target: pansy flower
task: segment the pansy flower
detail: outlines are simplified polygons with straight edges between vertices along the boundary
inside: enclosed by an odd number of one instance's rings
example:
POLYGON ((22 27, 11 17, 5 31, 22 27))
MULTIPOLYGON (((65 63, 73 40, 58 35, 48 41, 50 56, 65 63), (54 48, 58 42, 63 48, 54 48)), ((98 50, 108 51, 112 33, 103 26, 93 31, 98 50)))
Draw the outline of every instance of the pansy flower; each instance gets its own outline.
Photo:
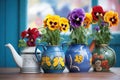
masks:
POLYGON ((60 29, 62 32, 67 32, 69 28, 69 24, 67 19, 62 17, 62 18, 59 19, 59 23, 60 29))
POLYGON ((54 67, 58 66, 59 62, 59 59, 60 58, 56 57, 52 60, 54 61, 53 65, 54 67))
POLYGON ((97 60, 96 62, 95 60, 95 66, 100 66, 101 64, 101 60, 97 60))
POLYGON ((98 57, 98 59, 104 59, 104 55, 102 54, 101 53, 98 57))
POLYGON ((52 17, 50 16, 52 15, 48 14, 43 21, 43 23, 44 25, 42 26, 47 27, 47 21, 49 17, 52 17))
POLYGON ((69 22, 66 18, 62 17, 61 17, 58 15, 50 15, 46 16, 46 18, 44 20, 44 27, 45 31, 44 29, 45 33, 43 31, 41 41, 47 42, 49 45, 58 45, 60 42, 61 38, 60 37, 60 33, 63 32, 67 32, 69 29, 69 22))
POLYGON ((108 64, 108 60, 103 60, 101 65, 102 67, 106 67, 108 64))
POLYGON ((23 38, 27 37, 27 31, 26 30, 21 33, 21 37, 23 38))
POLYGON ((90 13, 86 13, 85 15, 85 19, 84 20, 83 25, 85 28, 89 28, 90 25, 92 21, 92 15, 90 13))
POLYGON ((55 30, 59 28, 59 20, 60 16, 56 15, 49 15, 49 18, 48 16, 46 24, 49 30, 55 30))
POLYGON ((65 65, 64 60, 62 57, 59 57, 59 60, 61 61, 59 61, 62 67, 66 66, 65 65))
POLYGON ((92 65, 92 56, 90 59, 90 65, 92 65))
POLYGON ((69 21, 71 26, 74 28, 76 28, 80 27, 84 19, 85 15, 85 11, 83 9, 79 8, 78 8, 76 9, 75 9, 71 12, 69 13, 68 18, 69 21))
POLYGON ((81 63, 83 60, 83 56, 81 55, 76 55, 74 61, 78 63, 81 63))
POLYGON ((27 42, 27 45, 30 46, 35 46, 35 39, 33 38, 29 38, 27 42))
POLYGON ((113 11, 109 11, 105 13, 104 17, 104 21, 109 23, 111 27, 112 26, 117 26, 119 22, 119 20, 118 13, 113 11))
POLYGON ((97 25, 94 29, 98 32, 100 31, 100 27, 98 26, 97 25))
POLYGON ((36 37, 37 39, 40 35, 39 32, 37 28, 33 28, 31 29, 30 27, 29 29, 22 32, 21 35, 22 39, 27 38, 27 46, 35 46, 36 37))
POLYGON ((32 38, 36 39, 39 35, 39 32, 37 28, 30 29, 30 27, 27 32, 27 36, 28 38, 32 38))
POLYGON ((102 71, 102 67, 101 66, 97 66, 96 69, 96 71, 102 71))
POLYGON ((55 57, 53 60, 53 66, 55 67, 59 65, 60 64, 62 65, 60 66, 65 66, 64 61, 65 60, 61 57, 55 57))
POLYGON ((43 58, 42 56, 42 61, 41 65, 47 64, 47 66, 51 66, 50 58, 48 56, 44 56, 43 58))
POLYGON ((99 20, 99 17, 103 18, 105 12, 104 12, 102 7, 100 6, 95 6, 92 8, 92 12, 93 22, 95 22, 99 20))

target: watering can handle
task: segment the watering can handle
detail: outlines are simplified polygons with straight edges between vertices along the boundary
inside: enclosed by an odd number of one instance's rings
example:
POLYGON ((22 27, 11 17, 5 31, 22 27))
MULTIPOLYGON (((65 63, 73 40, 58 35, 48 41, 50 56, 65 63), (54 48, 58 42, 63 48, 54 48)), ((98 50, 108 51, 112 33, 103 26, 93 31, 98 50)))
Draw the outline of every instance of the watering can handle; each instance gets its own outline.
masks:
MULTIPOLYGON (((37 59, 38 62, 40 62, 40 58, 38 56, 37 52, 37 48, 40 46, 43 48, 44 51, 45 49, 44 45, 38 45, 37 45, 35 49, 35 55, 37 59)), ((40 54, 41 54, 41 53, 40 52, 40 54)))

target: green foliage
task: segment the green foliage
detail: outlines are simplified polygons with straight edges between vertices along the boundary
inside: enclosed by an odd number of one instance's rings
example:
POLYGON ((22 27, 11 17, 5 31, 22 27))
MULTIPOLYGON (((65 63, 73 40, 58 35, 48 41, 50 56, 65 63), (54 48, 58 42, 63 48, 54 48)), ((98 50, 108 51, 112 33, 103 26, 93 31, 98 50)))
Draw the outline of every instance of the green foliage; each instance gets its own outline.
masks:
POLYGON ((102 20, 99 20, 98 25, 100 29, 99 31, 94 31, 93 35, 94 33, 94 38, 96 41, 96 45, 104 44, 108 44, 112 37, 110 32, 109 25, 110 24, 106 23, 104 25, 100 25, 102 24, 102 20))
POLYGON ((58 30, 54 30, 54 31, 47 29, 45 34, 42 35, 41 42, 47 42, 49 46, 50 45, 59 45, 60 41, 60 31, 58 30))
POLYGON ((81 26, 78 28, 74 28, 70 36, 71 40, 72 40, 71 43, 74 44, 88 44, 87 41, 88 40, 87 29, 85 27, 81 26))
POLYGON ((18 47, 22 47, 22 48, 27 46, 26 41, 22 39, 20 39, 18 45, 18 47))

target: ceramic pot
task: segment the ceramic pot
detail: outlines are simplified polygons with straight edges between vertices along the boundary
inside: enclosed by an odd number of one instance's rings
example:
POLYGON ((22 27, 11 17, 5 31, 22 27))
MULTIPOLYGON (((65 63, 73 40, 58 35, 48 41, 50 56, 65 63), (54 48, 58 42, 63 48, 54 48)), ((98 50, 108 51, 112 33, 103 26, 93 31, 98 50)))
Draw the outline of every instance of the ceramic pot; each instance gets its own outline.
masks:
POLYGON ((106 44, 102 44, 100 45, 95 47, 95 48, 92 53, 92 63, 94 71, 101 71, 99 72, 105 71, 109 71, 109 68, 113 66, 115 64, 116 58, 115 51, 106 44))
POLYGON ((72 46, 71 44, 66 52, 65 58, 66 60, 66 65, 70 73, 71 72, 88 72, 91 67, 92 56, 90 51, 88 47, 89 46, 87 46, 83 44, 72 44, 72 46))
POLYGON ((36 56, 39 61, 44 72, 45 73, 62 73, 65 68, 65 55, 63 51, 61 46, 42 46, 44 50, 40 59, 39 60, 36 54, 36 56))

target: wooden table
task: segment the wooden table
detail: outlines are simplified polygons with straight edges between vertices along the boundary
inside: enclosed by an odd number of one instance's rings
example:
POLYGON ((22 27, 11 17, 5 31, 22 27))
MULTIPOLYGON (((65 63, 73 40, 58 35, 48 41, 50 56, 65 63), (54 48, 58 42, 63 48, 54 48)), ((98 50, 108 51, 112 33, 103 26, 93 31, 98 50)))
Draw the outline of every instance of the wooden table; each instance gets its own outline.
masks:
POLYGON ((92 71, 84 73, 67 73, 67 72, 59 74, 47 74, 41 73, 37 74, 39 73, 35 74, 27 74, 19 73, 20 69, 19 71, 19 68, 0 68, 0 80, 120 80, 120 68, 112 68, 111 67, 110 72, 92 72, 92 71))

